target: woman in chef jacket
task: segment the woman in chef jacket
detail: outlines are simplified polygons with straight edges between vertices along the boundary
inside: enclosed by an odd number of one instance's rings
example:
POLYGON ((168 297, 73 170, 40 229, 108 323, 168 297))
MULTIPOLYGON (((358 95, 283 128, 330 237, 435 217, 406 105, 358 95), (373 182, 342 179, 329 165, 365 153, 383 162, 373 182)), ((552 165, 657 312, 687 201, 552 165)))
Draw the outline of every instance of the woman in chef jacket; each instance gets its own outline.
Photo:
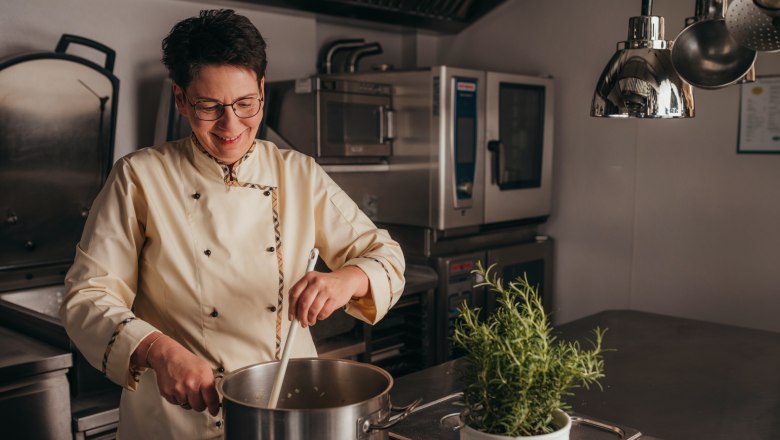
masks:
POLYGON ((68 292, 61 313, 68 334, 93 366, 124 388, 120 406, 119 436, 123 439, 202 439, 222 437, 219 399, 213 377, 252 364, 280 358, 291 318, 297 316, 305 330, 298 333, 292 349, 292 357, 317 356, 308 328, 340 308, 371 324, 382 318, 402 294, 404 262, 399 245, 375 226, 310 157, 255 139, 263 114, 266 59, 264 39, 248 19, 229 10, 210 10, 176 24, 163 42, 163 61, 170 73, 177 107, 193 128, 191 137, 136 151, 118 160, 94 203, 66 281, 68 292), (315 246, 332 273, 305 272, 308 254, 315 246))

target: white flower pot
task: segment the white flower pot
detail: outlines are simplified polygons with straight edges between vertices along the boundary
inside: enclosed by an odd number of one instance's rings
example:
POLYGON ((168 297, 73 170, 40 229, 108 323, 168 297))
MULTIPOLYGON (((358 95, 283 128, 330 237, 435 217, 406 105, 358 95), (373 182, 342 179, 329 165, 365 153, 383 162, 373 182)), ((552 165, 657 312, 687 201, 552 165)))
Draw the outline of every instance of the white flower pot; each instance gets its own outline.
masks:
POLYGON ((478 431, 471 428, 467 425, 460 429, 460 440, 568 440, 571 427, 571 419, 567 414, 559 410, 553 411, 553 425, 560 428, 550 433, 528 436, 518 436, 514 437, 494 434, 489 434, 478 431))

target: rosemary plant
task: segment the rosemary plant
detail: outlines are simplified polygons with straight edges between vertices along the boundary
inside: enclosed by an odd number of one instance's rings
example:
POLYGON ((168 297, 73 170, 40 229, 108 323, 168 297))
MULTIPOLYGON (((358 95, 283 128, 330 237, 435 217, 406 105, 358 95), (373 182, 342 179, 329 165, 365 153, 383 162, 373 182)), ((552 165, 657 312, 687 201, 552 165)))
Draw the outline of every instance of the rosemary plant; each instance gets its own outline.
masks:
POLYGON ((454 342, 465 351, 466 361, 461 373, 464 385, 465 422, 472 428, 486 433, 510 436, 528 436, 551 432, 555 429, 551 424, 553 410, 568 410, 563 399, 576 386, 588 387, 603 377, 602 340, 605 330, 595 329, 592 349, 586 351, 576 342, 559 341, 552 334, 549 318, 544 310, 536 288, 530 285, 524 275, 504 286, 502 280, 478 263, 475 272, 485 280, 476 286, 486 286, 497 295, 497 310, 485 320, 479 319, 479 310, 463 306, 455 327, 454 342))

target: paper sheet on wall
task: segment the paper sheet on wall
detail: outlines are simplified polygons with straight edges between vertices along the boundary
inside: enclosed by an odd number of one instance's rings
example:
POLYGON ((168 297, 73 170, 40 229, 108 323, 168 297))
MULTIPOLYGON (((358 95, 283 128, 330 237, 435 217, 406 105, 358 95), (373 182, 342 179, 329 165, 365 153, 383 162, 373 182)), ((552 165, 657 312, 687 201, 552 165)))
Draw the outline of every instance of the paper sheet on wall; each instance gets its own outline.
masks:
POLYGON ((759 77, 756 82, 741 85, 740 120, 738 146, 738 152, 767 153, 780 153, 780 77, 759 77))

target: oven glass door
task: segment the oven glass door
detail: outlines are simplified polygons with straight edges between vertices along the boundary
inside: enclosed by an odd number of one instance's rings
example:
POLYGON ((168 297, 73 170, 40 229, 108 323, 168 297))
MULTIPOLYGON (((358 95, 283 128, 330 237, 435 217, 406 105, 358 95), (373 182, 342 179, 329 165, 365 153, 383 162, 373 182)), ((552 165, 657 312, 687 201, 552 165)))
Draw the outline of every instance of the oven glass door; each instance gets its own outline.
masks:
MULTIPOLYGON (((488 265, 495 265, 494 271, 506 284, 520 277, 525 277, 531 286, 535 286, 540 296, 544 307, 548 314, 552 309, 552 242, 549 238, 542 241, 522 244, 499 248, 489 249, 487 253, 488 265)), ((496 300, 494 295, 487 293, 485 300, 485 309, 489 315, 496 307, 496 300)))
POLYGON ((389 156, 391 152, 391 141, 388 128, 390 101, 390 97, 342 93, 322 92, 320 103, 320 155, 326 157, 359 156, 389 156))
POLYGON ((493 178, 501 190, 539 187, 541 183, 541 171, 543 148, 544 108, 545 86, 500 82, 499 87, 498 103, 499 107, 498 118, 499 141, 504 145, 493 145, 494 167, 493 178), (496 148, 500 154, 495 153, 496 148))
POLYGON ((542 217, 549 214, 552 161, 552 83, 551 79, 492 73, 487 74, 486 123, 486 143, 486 222, 490 223, 542 217))

